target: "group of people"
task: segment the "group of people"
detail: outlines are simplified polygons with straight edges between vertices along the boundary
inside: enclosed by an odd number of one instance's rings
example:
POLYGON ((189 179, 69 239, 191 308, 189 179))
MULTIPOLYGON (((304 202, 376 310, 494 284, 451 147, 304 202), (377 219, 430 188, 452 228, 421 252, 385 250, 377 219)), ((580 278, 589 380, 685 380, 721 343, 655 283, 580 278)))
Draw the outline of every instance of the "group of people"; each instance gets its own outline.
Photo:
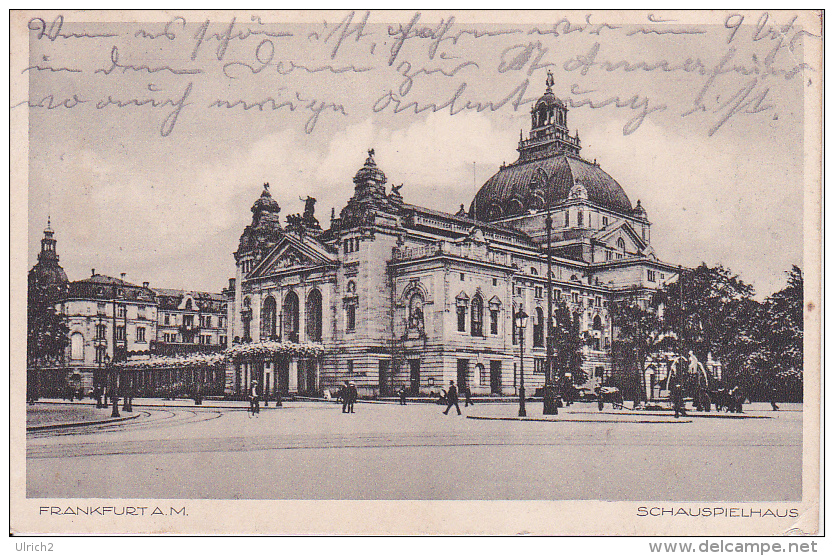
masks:
POLYGON ((354 382, 345 381, 339 391, 338 397, 342 400, 342 413, 354 413, 354 405, 358 397, 358 392, 354 382))

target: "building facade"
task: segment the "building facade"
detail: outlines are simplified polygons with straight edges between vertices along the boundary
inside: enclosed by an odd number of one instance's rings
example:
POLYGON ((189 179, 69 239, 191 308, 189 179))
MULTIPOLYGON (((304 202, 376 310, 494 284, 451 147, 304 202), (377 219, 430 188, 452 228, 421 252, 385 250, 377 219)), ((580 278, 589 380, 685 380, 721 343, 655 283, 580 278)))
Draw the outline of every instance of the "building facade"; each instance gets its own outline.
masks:
POLYGON ((158 318, 157 325, 158 329, 154 352, 161 355, 172 355, 197 352, 216 352, 227 348, 226 326, 227 310, 224 296, 219 293, 202 292, 171 289, 153 288, 156 295, 158 318))
MULTIPOLYGON (((48 292, 68 328, 68 344, 62 360, 38 366, 40 388, 43 394, 60 393, 68 385, 88 393, 97 386, 106 386, 109 363, 123 361, 135 356, 174 356, 198 352, 205 353, 219 352, 226 348, 227 311, 225 297, 218 293, 152 288, 147 281, 140 286, 126 281, 124 273, 119 279, 101 274, 93 269, 90 277, 71 282, 58 263, 57 244, 53 231, 49 225, 44 232, 37 263, 29 273, 30 288, 48 292)), ((149 373, 136 373, 134 385, 137 391, 153 394, 163 382, 149 373)), ((178 384, 181 377, 174 375, 166 379, 168 384, 178 384)))
POLYGON ((304 215, 290 215, 282 226, 279 206, 266 186, 252 207, 252 222, 243 232, 235 257, 237 270, 226 291, 229 337, 236 343, 280 342, 321 345, 324 355, 310 358, 288 355, 237 359, 227 367, 227 393, 245 393, 256 379, 264 393, 316 394, 352 380, 363 394, 387 396, 403 386, 414 394, 435 392, 452 380, 476 394, 516 394, 523 373, 529 390, 544 386, 549 249, 554 300, 565 300, 587 341, 583 351, 583 371, 595 381, 612 374, 611 348, 614 332, 608 310, 610 302, 626 295, 644 297, 677 276, 677 267, 660 261, 651 246, 651 224, 640 201, 633 205, 622 187, 595 163, 582 158, 578 133, 571 135, 567 126, 567 107, 553 94, 549 75, 546 92, 532 107, 530 136, 518 143, 519 160, 503 167, 480 188, 468 209, 449 214, 405 202, 398 185, 386 190, 387 177, 375 162, 373 149, 353 179, 354 193, 337 218, 334 211, 325 230, 314 216, 315 200, 308 197, 304 215), (526 331, 516 330, 514 316, 519 309, 531 316, 526 331), (548 212, 553 220, 552 234, 548 244, 545 222, 548 212), (520 343, 525 342, 522 365, 520 343))

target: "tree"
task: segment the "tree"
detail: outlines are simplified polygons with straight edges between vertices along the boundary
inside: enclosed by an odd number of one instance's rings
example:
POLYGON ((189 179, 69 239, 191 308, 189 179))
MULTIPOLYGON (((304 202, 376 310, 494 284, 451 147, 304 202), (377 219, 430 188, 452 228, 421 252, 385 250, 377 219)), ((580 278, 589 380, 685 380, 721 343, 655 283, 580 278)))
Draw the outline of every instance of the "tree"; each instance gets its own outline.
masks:
POLYGON ((583 384, 587 378, 582 370, 583 355, 581 349, 584 343, 579 331, 579 323, 572 315, 564 300, 559 300, 554 304, 553 325, 553 342, 554 364, 557 376, 563 376, 567 373, 571 373, 574 384, 583 384))
POLYGON ((804 283, 801 269, 794 265, 788 273, 788 278, 786 287, 767 298, 761 307, 752 335, 756 348, 752 356, 751 382, 760 388, 759 396, 768 395, 763 389, 780 390, 791 399, 802 399, 803 366, 803 355, 804 283))
POLYGON ((663 327, 665 332, 673 334, 678 338, 678 351, 683 356, 690 350, 702 361, 706 361, 709 354, 722 362, 730 377, 742 375, 744 366, 755 346, 751 327, 755 321, 759 306, 753 298, 753 288, 723 266, 709 267, 704 263, 694 269, 682 271, 677 280, 658 293, 655 303, 663 305, 663 327))
POLYGON ((27 317, 27 363, 29 367, 37 367, 61 362, 65 350, 69 343, 68 335, 69 331, 62 316, 55 309, 55 297, 46 292, 35 283, 30 281, 28 294, 27 317))
POLYGON ((650 307, 648 299, 640 300, 639 292, 635 291, 620 300, 610 302, 609 309, 615 330, 615 334, 612 349, 615 361, 620 367, 626 369, 633 368, 635 373, 634 379, 635 401, 645 401, 645 373, 646 361, 649 355, 659 350, 662 344, 663 336, 663 326, 657 312, 650 307))

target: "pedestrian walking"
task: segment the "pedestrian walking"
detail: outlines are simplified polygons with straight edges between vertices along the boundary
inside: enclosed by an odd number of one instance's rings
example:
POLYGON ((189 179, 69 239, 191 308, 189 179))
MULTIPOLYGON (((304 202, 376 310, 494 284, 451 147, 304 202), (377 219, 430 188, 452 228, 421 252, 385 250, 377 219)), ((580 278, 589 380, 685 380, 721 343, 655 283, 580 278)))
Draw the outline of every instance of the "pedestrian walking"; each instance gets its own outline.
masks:
POLYGON ((471 405, 474 406, 474 403, 471 398, 471 390, 469 386, 468 385, 464 388, 465 402, 465 407, 467 407, 471 405))
POLYGON ((348 381, 345 381, 341 387, 339 391, 338 395, 342 402, 342 412, 347 413, 348 404, 350 388, 348 381))
POLYGON ((675 418, 679 418, 679 416, 686 416, 685 404, 683 395, 683 391, 680 383, 676 383, 673 387, 672 394, 672 398, 675 414, 675 418))
POLYGON ((453 404, 456 409, 458 415, 462 415, 461 414, 458 401, 458 393, 454 381, 450 381, 450 385, 448 390, 446 394, 447 404, 446 410, 444 411, 444 415, 447 415, 453 404))
POLYGON ((350 381, 348 392, 348 413, 354 413, 354 405, 358 397, 358 392, 356 387, 354 383, 350 381))
POLYGON ((775 385, 771 385, 768 389, 768 401, 771 406, 773 411, 778 411, 779 408, 776 402, 777 392, 775 385))
POLYGON ((406 397, 407 395, 405 387, 403 387, 405 386, 401 387, 398 393, 400 402, 400 405, 406 405, 406 397))
POLYGON ((251 413, 250 417, 253 415, 259 415, 260 403, 259 405, 258 382, 253 380, 251 387, 250 396, 250 409, 251 413))

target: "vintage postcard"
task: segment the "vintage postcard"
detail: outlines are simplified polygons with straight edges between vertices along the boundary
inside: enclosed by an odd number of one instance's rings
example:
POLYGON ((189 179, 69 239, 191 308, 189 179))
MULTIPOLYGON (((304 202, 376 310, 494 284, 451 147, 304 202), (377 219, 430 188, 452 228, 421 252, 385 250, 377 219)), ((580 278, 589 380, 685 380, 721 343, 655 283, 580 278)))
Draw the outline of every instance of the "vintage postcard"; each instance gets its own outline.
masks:
POLYGON ((814 534, 820 531, 822 13, 809 11, 424 11, 345 11, 96 12, 16 11, 11 12, 11 296, 12 533, 744 535, 814 534))

